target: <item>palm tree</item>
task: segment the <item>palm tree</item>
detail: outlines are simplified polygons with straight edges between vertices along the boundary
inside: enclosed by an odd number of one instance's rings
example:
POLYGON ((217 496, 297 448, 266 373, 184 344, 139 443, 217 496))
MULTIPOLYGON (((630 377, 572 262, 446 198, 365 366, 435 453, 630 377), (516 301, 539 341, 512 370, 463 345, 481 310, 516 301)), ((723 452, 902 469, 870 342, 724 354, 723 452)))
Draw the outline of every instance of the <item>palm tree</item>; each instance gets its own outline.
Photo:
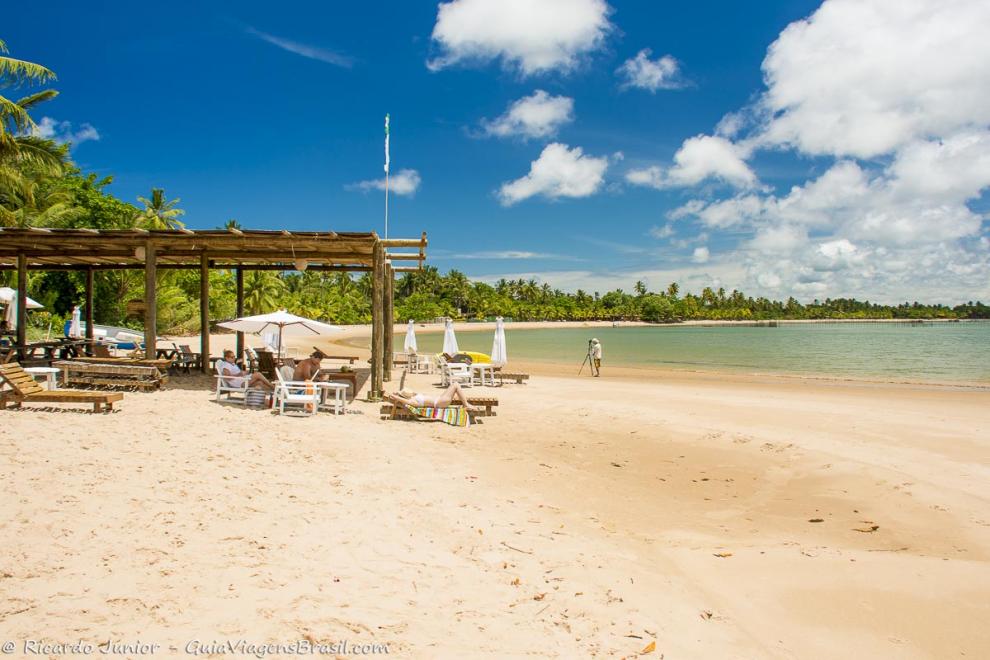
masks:
POLYGON ((160 230, 179 229, 185 226, 178 218, 186 213, 183 209, 174 208, 182 200, 178 198, 166 201, 163 188, 152 188, 151 200, 138 195, 138 201, 145 205, 145 209, 139 213, 136 219, 146 225, 146 228, 160 230))
POLYGON ((668 297, 675 299, 677 298, 679 291, 679 285, 675 282, 671 282, 667 288, 667 293, 668 297))
MULTIPOLYGON (((36 127, 28 112, 29 108, 43 101, 51 99, 58 93, 54 90, 44 90, 14 102, 0 93, 0 151, 18 152, 17 136, 27 133, 36 127)), ((41 65, 9 57, 6 43, 0 39, 0 89, 20 86, 26 84, 43 84, 53 80, 57 77, 52 71, 41 65)))
POLYGON ((255 315, 274 310, 278 304, 280 294, 284 293, 286 287, 282 279, 272 272, 262 271, 250 271, 245 279, 244 288, 244 299, 245 307, 249 314, 255 315))

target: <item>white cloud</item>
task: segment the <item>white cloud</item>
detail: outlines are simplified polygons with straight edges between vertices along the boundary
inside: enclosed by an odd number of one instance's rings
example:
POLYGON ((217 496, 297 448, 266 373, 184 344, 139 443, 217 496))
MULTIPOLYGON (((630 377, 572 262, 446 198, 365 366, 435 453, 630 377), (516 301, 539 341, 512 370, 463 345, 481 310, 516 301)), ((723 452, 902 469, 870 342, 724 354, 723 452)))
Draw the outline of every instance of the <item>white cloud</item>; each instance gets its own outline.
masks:
POLYGON ((694 249, 692 256, 692 262, 696 263, 701 264, 708 262, 710 257, 710 253, 708 248, 704 246, 701 246, 694 249))
POLYGON ((719 256, 743 265, 745 276, 738 284, 755 294, 807 297, 850 296, 888 302, 929 299, 950 302, 990 297, 990 236, 987 213, 970 208, 975 199, 984 205, 990 181, 990 44, 990 3, 974 0, 826 0, 814 14, 787 27, 769 49, 763 67, 767 90, 752 104, 725 115, 715 130, 717 142, 685 144, 669 169, 656 166, 628 173, 628 182, 660 188, 699 183, 715 176, 745 190, 728 198, 694 199, 667 214, 669 218, 741 236, 736 252, 719 256), (773 192, 760 188, 746 161, 760 149, 788 150, 833 160, 823 173, 786 191, 773 192), (736 158, 717 157, 720 149, 736 158))
POLYGON ((665 55, 654 60, 650 60, 651 50, 647 48, 642 50, 633 58, 626 60, 615 72, 622 78, 621 89, 638 88, 647 90, 653 93, 660 89, 668 90, 681 88, 685 86, 680 74, 680 67, 678 62, 672 55, 665 55))
POLYGON ((655 238, 660 239, 668 238, 674 235, 675 231, 672 224, 668 222, 663 226, 654 226, 648 231, 649 235, 655 238))
MULTIPOLYGON (((403 169, 394 174, 391 174, 388 183, 390 193, 402 196, 413 196, 419 187, 421 182, 420 174, 415 169, 403 169)), ((366 180, 348 185, 344 187, 349 190, 358 190, 364 192, 371 190, 379 190, 384 191, 386 183, 385 178, 371 180, 366 180)))
POLYGON ((604 0, 454 0, 439 4, 437 19, 431 37, 440 49, 442 54, 428 62, 428 67, 437 70, 457 63, 501 59, 505 67, 516 67, 524 76, 556 70, 568 71, 577 66, 581 57, 601 47, 612 26, 608 19, 610 9, 604 0))
POLYGON ((579 198, 589 196, 597 192, 603 185, 604 175, 610 160, 606 157, 595 157, 584 155, 580 147, 570 148, 562 143, 553 143, 546 146, 537 160, 531 163, 530 171, 526 176, 502 185, 498 195, 502 204, 508 206, 536 195, 541 195, 553 199, 563 197, 579 198))
POLYGON ((770 119, 761 132, 760 142, 773 145, 791 145, 806 153, 868 158, 886 154, 911 141, 987 125, 990 118, 990 4, 983 0, 827 0, 810 18, 790 24, 770 47, 763 66, 767 89, 759 104, 770 119))
POLYGON ((757 177, 743 159, 745 153, 739 146, 720 136, 699 135, 686 140, 674 156, 674 165, 666 170, 656 166, 631 170, 626 175, 626 180, 630 183, 659 189, 695 185, 707 179, 716 179, 740 188, 754 187, 757 183, 757 177))
POLYGON ((72 123, 68 121, 58 121, 50 117, 44 116, 37 124, 33 133, 39 137, 52 140, 61 143, 69 143, 73 146, 77 146, 83 142, 100 140, 100 136, 97 130, 90 123, 82 123, 77 130, 73 130, 72 123))
POLYGON ((572 98, 561 96, 552 96, 543 90, 536 90, 532 95, 514 101, 501 116, 492 121, 482 120, 482 126, 487 135, 501 137, 519 136, 524 138, 541 138, 554 136, 561 126, 574 120, 574 102, 572 98))
POLYGON ((284 50, 303 57, 320 61, 344 68, 350 68, 353 64, 353 58, 330 50, 306 44, 292 40, 272 35, 249 26, 244 29, 247 33, 284 50))

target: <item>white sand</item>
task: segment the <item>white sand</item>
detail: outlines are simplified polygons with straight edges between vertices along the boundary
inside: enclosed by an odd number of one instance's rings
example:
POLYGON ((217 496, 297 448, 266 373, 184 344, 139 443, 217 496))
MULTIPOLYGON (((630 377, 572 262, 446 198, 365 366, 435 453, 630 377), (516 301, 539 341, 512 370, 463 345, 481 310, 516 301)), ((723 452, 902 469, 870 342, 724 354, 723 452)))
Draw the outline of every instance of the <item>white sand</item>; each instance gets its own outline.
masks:
MULTIPOLYGON (((499 415, 466 431, 435 424, 378 420, 377 405, 358 401, 344 417, 286 418, 211 402, 211 378, 176 376, 166 392, 126 394, 119 411, 109 415, 30 409, 0 413, 3 554, 0 558, 0 640, 146 640, 181 652, 189 640, 380 642, 400 657, 629 656, 657 642, 651 657, 987 657, 990 648, 990 391, 694 374, 653 374, 653 382, 608 376, 598 379, 536 375, 528 385, 474 390, 500 397, 499 415)), ((412 376, 412 387, 432 391, 431 376, 412 376)), ((231 337, 214 339, 214 354, 231 337)))

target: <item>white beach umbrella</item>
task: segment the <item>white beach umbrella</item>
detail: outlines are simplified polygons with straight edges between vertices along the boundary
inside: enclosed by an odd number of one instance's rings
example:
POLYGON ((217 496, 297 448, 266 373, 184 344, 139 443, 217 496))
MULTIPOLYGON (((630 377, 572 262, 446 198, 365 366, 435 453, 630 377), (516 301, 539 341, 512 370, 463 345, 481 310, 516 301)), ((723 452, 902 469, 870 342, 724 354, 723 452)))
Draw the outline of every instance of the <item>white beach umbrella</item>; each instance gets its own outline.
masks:
POLYGON ((267 314, 245 317, 218 324, 218 326, 241 332, 259 334, 267 330, 278 329, 278 343, 276 347, 277 353, 281 353, 283 336, 292 336, 307 335, 316 336, 327 335, 343 330, 340 326, 328 324, 291 314, 284 310, 267 314))
POLYGON ((498 366, 504 366, 507 362, 507 351, 504 326, 504 322, 502 317, 496 317, 496 326, 491 355, 491 364, 498 366))
POLYGON ((414 322, 411 318, 407 325, 407 330, 404 343, 404 349, 406 353, 416 353, 418 349, 415 333, 414 322))
MULTIPOLYGON (((11 329, 15 328, 17 324, 17 291, 9 287, 0 287, 0 302, 3 302, 6 306, 4 317, 11 329)), ((44 306, 30 298, 27 298, 27 309, 39 309, 44 306)))
POLYGON ((68 336, 71 338, 79 338, 83 336, 81 325, 81 313, 78 306, 74 306, 73 309, 71 320, 69 327, 68 336))
POLYGON ((458 354, 459 350, 454 330, 453 323, 451 319, 447 319, 445 328, 442 352, 449 355, 453 355, 458 354))

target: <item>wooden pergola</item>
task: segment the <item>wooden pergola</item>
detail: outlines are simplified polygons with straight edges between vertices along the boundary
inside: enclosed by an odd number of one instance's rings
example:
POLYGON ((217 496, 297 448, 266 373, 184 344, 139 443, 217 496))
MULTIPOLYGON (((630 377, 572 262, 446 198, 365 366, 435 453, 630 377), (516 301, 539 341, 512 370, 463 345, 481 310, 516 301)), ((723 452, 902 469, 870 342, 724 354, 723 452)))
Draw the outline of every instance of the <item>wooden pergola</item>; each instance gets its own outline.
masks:
MULTIPOLYGON (((116 230, 21 228, 1 228, 0 233, 0 270, 17 270, 17 345, 26 346, 27 274, 29 270, 85 271, 85 319, 87 339, 93 339, 93 283, 95 270, 144 270, 145 280, 144 320, 146 356, 155 358, 157 346, 156 273, 163 269, 196 269, 200 270, 201 366, 205 373, 209 368, 209 269, 234 270, 237 292, 237 316, 243 316, 243 274, 247 270, 372 272, 372 351, 370 399, 380 398, 392 367, 394 314, 393 309, 394 273, 419 270, 425 261, 427 241, 425 232, 417 239, 383 239, 374 233, 262 231, 231 228, 227 230, 116 230), (401 262, 416 262, 405 266, 392 265, 401 262), (393 252, 404 247, 412 252, 393 252)), ((243 333, 237 333, 238 356, 244 351, 243 333)))

